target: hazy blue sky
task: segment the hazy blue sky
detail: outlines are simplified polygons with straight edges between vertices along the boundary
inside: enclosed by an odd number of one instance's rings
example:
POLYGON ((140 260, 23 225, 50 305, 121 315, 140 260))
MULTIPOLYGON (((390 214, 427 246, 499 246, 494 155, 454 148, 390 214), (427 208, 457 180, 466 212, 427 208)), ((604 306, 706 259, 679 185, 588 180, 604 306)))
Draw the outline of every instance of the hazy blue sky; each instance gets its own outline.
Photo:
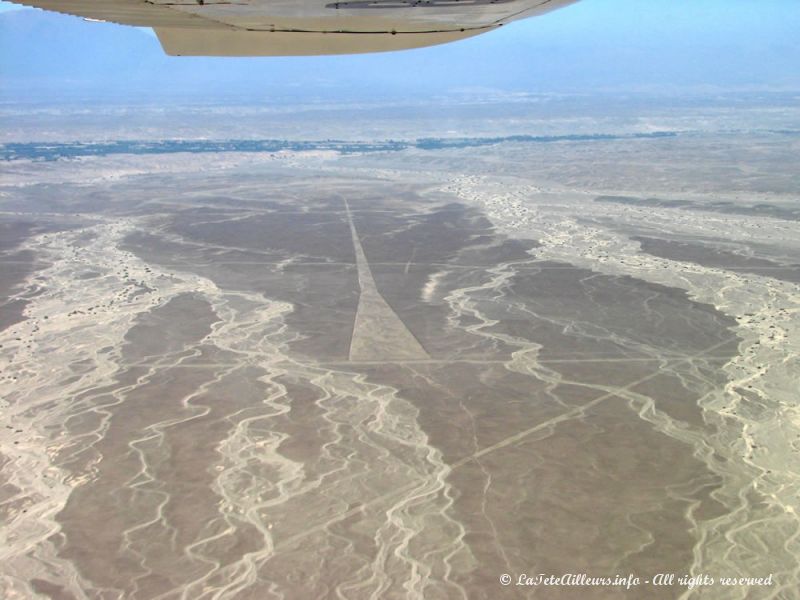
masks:
POLYGON ((165 58, 154 38, 139 30, 35 11, 7 11, 14 6, 0 1, 0 92, 9 93, 38 90, 71 92, 92 88, 123 93, 133 89, 180 93, 269 93, 278 95, 299 88, 319 93, 333 89, 351 94, 404 91, 410 93, 440 94, 474 87, 515 92, 589 92, 607 89, 657 89, 661 91, 699 89, 800 89, 800 0, 582 0, 576 4, 541 17, 520 21, 491 33, 453 44, 417 50, 365 56, 237 59, 165 58))

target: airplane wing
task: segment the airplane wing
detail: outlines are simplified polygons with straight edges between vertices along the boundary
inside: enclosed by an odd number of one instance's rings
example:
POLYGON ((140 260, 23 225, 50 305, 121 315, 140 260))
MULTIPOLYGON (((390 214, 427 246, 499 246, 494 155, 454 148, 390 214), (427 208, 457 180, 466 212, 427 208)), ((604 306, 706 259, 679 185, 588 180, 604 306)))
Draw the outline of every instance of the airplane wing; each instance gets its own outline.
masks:
POLYGON ((514 20, 538 15, 571 3, 575 0, 218 0, 13 0, 17 3, 103 21, 153 28, 167 54, 203 56, 261 56, 339 54, 386 51, 419 47, 455 41, 489 31, 514 20))

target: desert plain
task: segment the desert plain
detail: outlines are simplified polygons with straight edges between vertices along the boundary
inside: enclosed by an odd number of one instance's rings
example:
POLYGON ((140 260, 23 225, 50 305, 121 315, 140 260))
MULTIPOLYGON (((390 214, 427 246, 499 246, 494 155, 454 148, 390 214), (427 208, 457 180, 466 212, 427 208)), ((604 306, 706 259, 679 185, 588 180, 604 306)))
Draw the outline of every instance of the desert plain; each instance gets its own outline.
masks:
POLYGON ((343 153, 334 151, 115 153, 50 160, 7 158, 0 187, 0 595, 6 598, 194 599, 376 599, 621 598, 800 599, 800 385, 800 183, 795 162, 799 138, 776 131, 609 139, 509 140, 486 144, 343 153), (538 575, 639 578, 638 585, 518 585, 538 575), (685 577, 714 577, 713 585, 688 585, 685 577))

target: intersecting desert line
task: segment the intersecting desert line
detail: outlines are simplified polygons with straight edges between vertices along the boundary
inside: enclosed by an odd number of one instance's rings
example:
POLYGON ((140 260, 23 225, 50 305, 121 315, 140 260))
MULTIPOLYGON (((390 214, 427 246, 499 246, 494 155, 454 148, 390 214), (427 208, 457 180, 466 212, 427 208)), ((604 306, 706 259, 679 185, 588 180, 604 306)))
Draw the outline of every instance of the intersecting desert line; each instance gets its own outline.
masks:
MULTIPOLYGON (((737 589, 737 600, 797 599, 800 479, 795 468, 800 445, 796 384, 800 333, 800 231, 782 194, 759 198, 758 206, 661 199, 647 187, 612 192, 590 177, 569 185, 529 179, 528 172, 556 152, 560 166, 586 150, 577 142, 550 146, 533 160, 518 148, 360 156, 294 155, 281 161, 230 160, 221 169, 155 171, 152 157, 92 158, 83 162, 15 163, 14 183, 2 188, 0 351, 1 594, 11 598, 246 600, 571 598, 575 590, 501 587, 500 574, 536 573, 773 575, 774 586, 737 589), (104 175, 122 161, 128 169, 121 176, 104 175)), ((729 588, 690 589, 675 585, 637 589, 581 588, 581 599, 729 600, 729 588)))

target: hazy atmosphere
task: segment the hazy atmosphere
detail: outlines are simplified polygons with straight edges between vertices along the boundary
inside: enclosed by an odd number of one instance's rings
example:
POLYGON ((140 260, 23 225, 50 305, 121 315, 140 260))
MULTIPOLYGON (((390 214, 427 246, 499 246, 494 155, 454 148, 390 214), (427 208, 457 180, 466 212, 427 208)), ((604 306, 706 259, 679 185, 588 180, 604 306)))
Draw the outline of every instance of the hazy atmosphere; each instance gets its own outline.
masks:
POLYGON ((455 44, 394 53, 349 56, 254 59, 177 58, 164 56, 155 37, 145 30, 86 21, 32 9, 0 13, 0 63, 3 98, 50 99, 55 92, 64 99, 112 99, 140 103, 171 97, 202 103, 213 99, 266 101, 335 99, 368 100, 377 97, 428 99, 432 96, 462 94, 569 92, 583 95, 606 91, 693 92, 713 93, 721 90, 782 91, 800 89, 800 50, 796 41, 800 23, 800 4, 792 0, 707 0, 671 2, 628 0, 585 0, 538 18, 512 23, 500 30, 455 44))
MULTIPOLYGON (((208 58, 167 57, 152 31, 0 3, 0 598, 65 600, 395 600, 800 600, 800 38, 800 3, 793 0, 740 1, 583 0, 460 42, 413 50, 351 56, 208 58)), ((210 1, 176 10, 217 10, 210 1)), ((267 6, 247 0, 219 10, 267 6)), ((374 11, 376 0, 349 9, 374 11)))

